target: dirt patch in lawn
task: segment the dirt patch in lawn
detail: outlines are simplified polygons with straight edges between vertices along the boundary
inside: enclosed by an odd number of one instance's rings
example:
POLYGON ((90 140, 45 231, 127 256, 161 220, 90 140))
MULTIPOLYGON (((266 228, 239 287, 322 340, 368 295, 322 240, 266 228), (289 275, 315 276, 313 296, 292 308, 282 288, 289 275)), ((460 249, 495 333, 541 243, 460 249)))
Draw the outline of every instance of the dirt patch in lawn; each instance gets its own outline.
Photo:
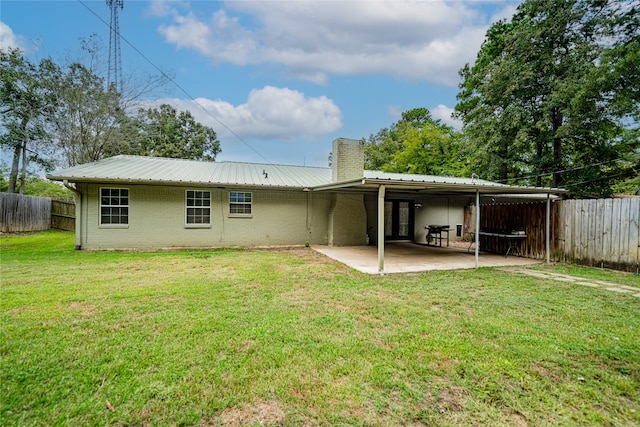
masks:
POLYGON ((469 397, 469 392, 464 388, 456 386, 450 386, 443 389, 435 396, 430 393, 429 392, 423 404, 424 408, 429 408, 436 409, 438 413, 453 412, 458 412, 463 410, 466 401, 469 397))
POLYGON ((242 406, 225 409, 218 418, 209 422, 205 422, 203 426, 215 426, 219 425, 231 427, 238 427, 254 425, 267 426, 279 426, 284 424, 285 414, 283 410, 279 406, 278 402, 274 400, 263 401, 242 406))

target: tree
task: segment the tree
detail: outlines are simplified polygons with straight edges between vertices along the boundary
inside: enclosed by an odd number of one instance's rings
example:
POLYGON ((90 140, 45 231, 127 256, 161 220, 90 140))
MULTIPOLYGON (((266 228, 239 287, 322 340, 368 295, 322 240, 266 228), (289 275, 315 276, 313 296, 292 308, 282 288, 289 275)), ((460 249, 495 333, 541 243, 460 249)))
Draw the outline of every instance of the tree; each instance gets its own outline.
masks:
POLYGON ((63 70, 55 66, 50 68, 46 74, 40 77, 45 80, 51 98, 49 102, 50 107, 46 116, 49 131, 53 138, 62 163, 69 166, 95 161, 102 158, 126 152, 129 145, 129 137, 119 126, 126 121, 125 111, 120 108, 120 97, 113 87, 105 88, 104 80, 79 63, 73 63, 63 70))
POLYGON ((424 174, 466 176, 468 171, 466 165, 461 135, 450 127, 432 118, 428 108, 416 108, 402 113, 402 118, 388 129, 381 129, 376 135, 371 135, 365 145, 365 168, 392 172, 424 174))
POLYGON ((627 128, 637 127, 636 121, 628 118, 638 113, 638 31, 638 6, 619 1, 593 0, 527 0, 520 5, 511 22, 500 21, 491 27, 473 66, 466 65, 460 72, 462 79, 458 96, 457 115, 465 121, 463 131, 475 148, 483 178, 506 180, 520 176, 519 184, 566 186, 575 193, 608 194, 611 182, 608 178, 618 174, 625 164, 615 160, 634 150, 621 136, 627 128))
POLYGON ((7 191, 11 193, 15 193, 19 173, 21 176, 20 193, 24 193, 24 189, 27 164, 30 160, 34 160, 45 166, 49 164, 46 158, 36 152, 36 145, 46 138, 41 119, 47 108, 45 96, 45 90, 38 75, 50 64, 45 60, 37 67, 24 58, 23 53, 16 49, 6 51, 0 51, 0 105, 2 130, 0 134, 0 144, 12 150, 13 156, 7 191), (22 167, 19 166, 22 159, 22 167))
POLYGON ((137 135, 130 148, 129 153, 139 155, 200 160, 215 160, 216 155, 221 151, 220 144, 214 130, 196 121, 189 111, 179 111, 167 104, 163 104, 158 108, 140 109, 135 123, 138 129, 137 135))
POLYGON ((108 85, 103 76, 105 69, 101 54, 105 47, 95 34, 81 41, 82 59, 68 62, 62 67, 49 58, 42 60, 37 66, 29 62, 19 50, 0 51, 0 110, 2 114, 0 132, 0 145, 14 153, 8 191, 15 191, 19 172, 22 178, 19 191, 23 192, 28 163, 35 162, 48 171, 57 165, 69 166, 98 160, 105 157, 128 152, 138 130, 127 113, 133 104, 166 84, 169 78, 166 73, 156 76, 136 76, 127 80, 124 93, 118 93, 114 85, 108 85))

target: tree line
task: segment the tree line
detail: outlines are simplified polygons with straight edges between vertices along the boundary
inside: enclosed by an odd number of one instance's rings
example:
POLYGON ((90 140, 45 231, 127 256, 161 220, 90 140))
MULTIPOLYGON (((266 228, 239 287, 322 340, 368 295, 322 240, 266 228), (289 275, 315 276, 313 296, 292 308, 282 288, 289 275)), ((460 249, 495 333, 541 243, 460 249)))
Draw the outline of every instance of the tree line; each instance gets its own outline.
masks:
MULTIPOLYGON (((605 196, 617 192, 640 195, 640 2, 623 0, 524 0, 510 20, 501 20, 490 27, 474 63, 462 67, 455 116, 464 123, 460 132, 434 118, 426 107, 405 111, 399 121, 365 138, 365 168, 393 172, 468 177, 475 173, 483 179, 518 185, 564 187, 574 196, 605 196)), ((140 107, 148 88, 159 82, 152 79, 123 94, 103 81, 90 59, 88 66, 76 61, 62 67, 49 58, 33 65, 17 49, 0 53, 1 76, 0 107, 2 114, 0 144, 13 153, 8 190, 14 192, 20 175, 22 190, 28 162, 34 162, 46 169, 89 162, 117 154, 128 154, 214 160, 221 147, 214 130, 197 122, 189 111, 179 112, 169 105, 148 108, 140 107)), ((93 57, 98 50, 94 44, 85 42, 82 47, 93 57)))
POLYGON ((640 112, 640 3, 636 1, 590 0, 527 0, 520 4, 511 20, 502 20, 490 26, 474 64, 466 64, 460 72, 461 81, 454 115, 464 123, 460 133, 430 117, 428 110, 418 109, 405 112, 397 123, 369 137, 366 146, 367 167, 396 172, 440 174, 455 176, 469 176, 475 172, 482 178, 512 184, 568 188, 574 196, 602 196, 617 192, 640 194, 640 131, 638 127, 640 112))
POLYGON ((144 108, 141 98, 147 88, 162 84, 161 79, 152 78, 127 93, 119 92, 97 72, 94 44, 84 44, 91 58, 88 65, 75 61, 63 66, 48 57, 33 65, 19 49, 0 51, 0 110, 1 114, 0 145, 12 154, 6 192, 23 192, 29 180, 27 166, 34 163, 48 172, 56 167, 69 167, 120 154, 214 160, 221 149, 215 130, 198 122, 189 111, 179 111, 167 104, 144 108))

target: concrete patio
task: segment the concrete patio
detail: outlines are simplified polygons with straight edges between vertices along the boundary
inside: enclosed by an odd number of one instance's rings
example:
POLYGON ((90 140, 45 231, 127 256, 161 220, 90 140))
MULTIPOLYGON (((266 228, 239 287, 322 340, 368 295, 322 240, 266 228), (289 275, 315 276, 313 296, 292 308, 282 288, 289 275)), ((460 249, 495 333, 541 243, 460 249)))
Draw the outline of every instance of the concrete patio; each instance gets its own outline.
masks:
MULTIPOLYGON (((384 273, 400 273, 419 272, 433 270, 446 270, 476 268, 475 259, 473 247, 469 253, 467 249, 468 244, 446 247, 430 246, 407 242, 385 243, 385 252, 384 273)), ((369 246, 346 246, 342 247, 312 246, 314 250, 364 273, 378 274, 378 260, 377 248, 374 244, 369 246)), ((488 267, 518 266, 540 264, 542 260, 531 259, 510 255, 506 257, 502 255, 482 253, 479 256, 479 267, 488 267)))

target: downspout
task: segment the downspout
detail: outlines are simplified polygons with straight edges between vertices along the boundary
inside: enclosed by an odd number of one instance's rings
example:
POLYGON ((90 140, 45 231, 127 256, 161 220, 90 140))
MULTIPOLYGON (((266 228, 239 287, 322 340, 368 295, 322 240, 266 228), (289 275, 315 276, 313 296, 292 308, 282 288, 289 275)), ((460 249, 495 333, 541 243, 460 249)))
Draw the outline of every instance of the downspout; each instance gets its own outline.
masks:
POLYGON ((75 250, 81 250, 82 236, 82 193, 73 186, 69 184, 68 180, 63 180, 63 185, 67 188, 74 193, 74 199, 76 208, 75 219, 75 250))
POLYGON ((548 192, 547 196, 546 209, 546 221, 545 242, 546 260, 546 264, 550 264, 550 204, 551 202, 550 195, 548 192))
POLYGON ((303 191, 306 192, 306 235, 305 246, 308 245, 310 246, 312 241, 312 222, 313 220, 311 207, 313 203, 312 197, 312 193, 309 188, 304 188, 303 191))

